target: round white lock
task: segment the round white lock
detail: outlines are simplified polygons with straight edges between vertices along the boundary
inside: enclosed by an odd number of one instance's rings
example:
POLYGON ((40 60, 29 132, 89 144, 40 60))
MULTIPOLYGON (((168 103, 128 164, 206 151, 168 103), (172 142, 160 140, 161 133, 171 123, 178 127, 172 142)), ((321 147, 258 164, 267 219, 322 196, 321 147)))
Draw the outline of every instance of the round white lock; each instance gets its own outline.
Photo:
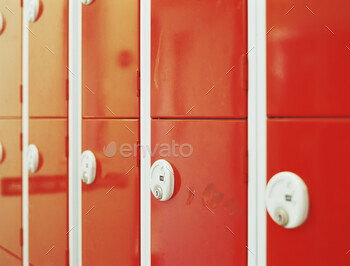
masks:
POLYGON ((0 11, 0 35, 2 33, 4 25, 4 19, 2 14, 0 11))
POLYGON ((95 0, 81 0, 81 2, 85 5, 89 5, 95 0))
POLYGON ((168 161, 162 159, 161 160, 157 160, 152 166, 150 174, 151 176, 151 190, 153 194, 157 199, 161 201, 165 201, 169 200, 172 196, 174 192, 174 172, 172 167, 168 161))
POLYGON ((28 3, 27 14, 29 22, 33 22, 32 23, 36 21, 38 17, 39 12, 40 4, 39 0, 28 0, 28 3))
POLYGON ((309 206, 309 199, 307 186, 299 176, 291 172, 280 172, 273 176, 267 184, 266 193, 266 204, 267 210, 272 219, 279 225, 289 229, 298 227, 304 223, 308 216, 309 206))
POLYGON ((0 143, 0 164, 2 162, 3 158, 3 147, 1 141, 0 143))
POLYGON ((96 175, 96 159, 92 151, 87 150, 82 153, 80 159, 80 177, 84 183, 89 184, 93 183, 95 179, 96 175))
POLYGON ((34 173, 37 171, 39 163, 39 152, 37 148, 34 144, 32 144, 28 146, 27 155, 27 159, 28 171, 32 173, 34 173))

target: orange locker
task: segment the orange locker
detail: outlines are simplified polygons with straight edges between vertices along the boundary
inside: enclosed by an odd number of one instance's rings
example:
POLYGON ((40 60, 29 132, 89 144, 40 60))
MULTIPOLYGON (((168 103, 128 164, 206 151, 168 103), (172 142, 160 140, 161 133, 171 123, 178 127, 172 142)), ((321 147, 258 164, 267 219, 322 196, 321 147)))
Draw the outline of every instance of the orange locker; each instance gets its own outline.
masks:
POLYGON ((159 159, 166 159, 174 169, 175 181, 174 194, 170 200, 162 202, 152 197, 151 237, 152 243, 152 266, 187 265, 228 265, 247 266, 247 125, 246 121, 222 120, 152 120, 152 161, 159 159))
POLYGON ((135 118, 139 117, 139 0, 120 0, 116 1, 110 0, 108 1, 95 1, 89 5, 83 5, 82 23, 82 79, 83 117, 106 117, 135 118))
POLYGON ((90 184, 83 183, 82 192, 82 243, 83 265, 123 265, 140 265, 140 190, 140 176, 138 151, 139 129, 139 120, 115 120, 91 119, 82 121, 82 151, 89 150, 94 153, 96 160, 96 177, 94 182, 90 184))
POLYGON ((300 176, 307 185, 309 193, 309 215, 305 223, 296 229, 285 229, 279 226, 268 216, 267 227, 267 266, 313 265, 324 266, 335 265, 342 266, 349 265, 349 245, 347 237, 350 233, 348 225, 350 221, 350 215, 347 210, 350 197, 347 189, 350 185, 348 161, 348 152, 350 148, 350 119, 272 119, 268 120, 267 155, 267 166, 268 180, 277 173, 283 171, 290 171, 300 176))
MULTIPOLYGON (((30 264, 37 265, 67 265, 68 257, 68 156, 67 119, 29 119, 29 143, 36 145, 39 154, 38 167, 35 173, 29 174, 29 258, 30 264)), ((29 166, 31 161, 28 160, 29 166)))
POLYGON ((41 0, 40 5, 39 14, 37 20, 29 23, 29 117, 67 117, 68 99, 68 5, 68 0, 41 0))
POLYGON ((5 117, 17 117, 21 116, 21 60, 22 48, 21 44, 22 38, 22 15, 21 0, 12 1, 14 0, 0 0, 0 18, 2 18, 2 29, 0 29, 0 89, 0 116, 5 117))
POLYGON ((152 17, 151 76, 152 96, 151 113, 152 117, 208 117, 243 118, 247 116, 247 5, 245 0, 228 1, 194 0, 172 0, 168 1, 152 0, 152 17))
POLYGON ((22 259, 9 252, 8 251, 3 249, 0 246, 0 261, 2 265, 20 266, 22 265, 22 259))
POLYGON ((4 119, 0 121, 0 180, 0 232, 0 265, 21 265, 20 260, 22 257, 21 236, 22 220, 22 170, 21 123, 21 119, 4 119))
POLYGON ((291 1, 267 0, 267 88, 268 116, 272 117, 349 116, 350 112, 348 100, 350 96, 350 78, 349 74, 350 44, 349 40, 350 28, 349 14, 350 2, 342 0, 326 1, 309 1, 301 3, 292 3, 291 1))

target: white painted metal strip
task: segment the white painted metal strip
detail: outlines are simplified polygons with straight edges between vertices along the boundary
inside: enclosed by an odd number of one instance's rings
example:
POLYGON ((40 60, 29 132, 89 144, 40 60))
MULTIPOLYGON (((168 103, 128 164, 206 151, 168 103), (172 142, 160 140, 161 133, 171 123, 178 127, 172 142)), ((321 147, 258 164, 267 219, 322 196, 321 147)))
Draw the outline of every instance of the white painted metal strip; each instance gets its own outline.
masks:
POLYGON ((140 55, 141 91, 140 111, 141 117, 141 166, 140 195, 141 223, 141 266, 151 266, 151 205, 149 173, 151 162, 151 154, 147 151, 150 149, 151 141, 151 130, 150 107, 150 88, 151 50, 151 0, 140 0, 141 7, 140 14, 140 39, 141 45, 140 55))
POLYGON ((248 266, 266 266, 266 220, 265 201, 266 171, 266 73, 266 0, 248 0, 248 59, 249 63, 248 72, 249 87, 248 92, 248 148, 249 156, 248 160, 249 164, 248 207, 248 266))
POLYGON ((82 104, 81 89, 82 80, 81 82, 82 42, 82 5, 80 0, 71 0, 69 3, 69 64, 68 68, 69 74, 69 228, 68 232, 69 238, 69 261, 70 265, 78 266, 82 266, 82 238, 81 205, 81 182, 79 178, 79 159, 81 152, 81 108, 82 104))
POLYGON ((29 56, 29 35, 27 15, 28 0, 24 0, 23 2, 22 39, 22 105, 22 169, 22 217, 23 239, 23 245, 22 249, 23 257, 23 266, 29 266, 29 215, 28 209, 29 200, 29 178, 27 164, 27 160, 26 156, 28 144, 28 122, 29 118, 28 109, 28 82, 29 64, 28 60, 29 56))

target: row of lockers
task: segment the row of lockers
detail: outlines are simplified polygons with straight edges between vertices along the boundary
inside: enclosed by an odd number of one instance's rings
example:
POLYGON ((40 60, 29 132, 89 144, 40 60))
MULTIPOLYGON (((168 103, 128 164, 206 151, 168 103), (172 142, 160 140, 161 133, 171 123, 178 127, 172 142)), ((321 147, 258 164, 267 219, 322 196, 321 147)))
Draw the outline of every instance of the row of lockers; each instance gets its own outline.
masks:
MULTIPOLYGON (((39 171, 29 176, 29 260, 32 265, 67 265, 69 230, 82 230, 83 265, 140 265, 140 155, 124 156, 117 152, 123 143, 136 148, 139 142, 139 60, 139 0, 96 0, 83 8, 82 49, 82 78, 82 103, 82 150, 92 150, 97 160, 96 181, 92 184, 83 184, 82 199, 82 229, 69 229, 68 224, 68 98, 68 0, 41 0, 38 19, 23 29, 21 1, 0 0, 0 10, 4 22, 0 37, 0 140, 3 152, 0 167, 1 187, 0 214, 0 265, 21 265, 22 253, 21 167, 22 135, 21 123, 22 79, 22 30, 29 31, 29 143, 37 145, 40 155, 39 171)), ((247 188, 248 184, 247 111, 248 80, 247 69, 249 53, 247 46, 247 0, 209 1, 184 0, 170 1, 152 0, 152 47, 151 82, 152 148, 173 142, 192 145, 193 153, 189 157, 156 154, 151 161, 163 158, 170 162, 175 172, 175 190, 171 201, 161 202, 152 197, 151 237, 152 265, 247 265, 247 254, 257 252, 247 248, 247 188)), ((309 189, 310 211, 307 221, 300 228, 288 230, 278 226, 269 217, 267 227, 267 265, 348 265, 347 224, 350 218, 346 213, 348 174, 346 159, 349 145, 350 121, 347 117, 350 113, 347 102, 350 79, 346 74, 350 56, 348 34, 347 9, 350 5, 346 1, 320 2, 311 1, 305 5, 267 0, 267 115, 267 178, 281 171, 291 171, 301 176, 309 189)))
MULTIPOLYGON (((246 4, 243 0, 232 3, 224 1, 218 6, 214 3, 179 2, 175 4, 152 2, 152 117, 213 117, 242 118, 247 117, 247 41, 246 4)), ((295 6, 287 15, 282 12, 288 8, 288 3, 277 3, 271 0, 268 4, 267 83, 268 115, 273 117, 348 116, 350 111, 347 104, 349 81, 347 73, 347 61, 350 46, 347 36, 346 12, 326 3, 316 3, 314 11, 306 6, 295 6), (324 14, 324 10, 331 11, 324 14)), ((83 8, 83 43, 82 47, 83 117, 106 117, 137 118, 139 114, 138 84, 139 56, 139 1, 97 1, 83 8)), ((29 116, 34 117, 67 117, 68 35, 67 1, 43 1, 41 14, 36 22, 29 24, 29 62, 29 116)), ((1 36, 0 53, 3 62, 0 73, 1 89, 0 116, 20 116, 21 112, 21 9, 20 1, 3 1, 2 9, 4 24, 1 36)))

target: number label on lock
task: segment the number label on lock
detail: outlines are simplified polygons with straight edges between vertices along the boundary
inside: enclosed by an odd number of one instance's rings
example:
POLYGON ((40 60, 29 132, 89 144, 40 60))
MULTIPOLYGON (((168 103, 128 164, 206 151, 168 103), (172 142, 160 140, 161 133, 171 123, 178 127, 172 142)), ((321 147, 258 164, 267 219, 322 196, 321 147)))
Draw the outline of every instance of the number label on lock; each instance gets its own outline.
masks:
POLYGON ((82 153, 80 159, 80 166, 79 171, 80 177, 83 182, 87 184, 91 184, 94 182, 96 175, 96 159, 92 151, 87 150, 82 153))
POLYGON ((280 172, 272 177, 270 181, 268 182, 266 190, 266 204, 267 210, 271 218, 279 225, 289 229, 298 227, 304 223, 307 218, 309 209, 309 199, 307 186, 299 176, 290 172, 280 172))
POLYGON ((28 171, 33 174, 38 170, 39 160, 39 152, 37 146, 33 144, 32 144, 28 146, 27 155, 27 159, 28 171))
POLYGON ((165 201, 169 200, 172 196, 174 192, 174 172, 172 167, 168 161, 164 160, 157 160, 152 166, 150 173, 151 179, 151 190, 155 198, 161 201, 165 201))
POLYGON ((33 23, 37 20, 39 13, 40 4, 39 0, 28 0, 28 7, 27 11, 28 21, 33 23))

